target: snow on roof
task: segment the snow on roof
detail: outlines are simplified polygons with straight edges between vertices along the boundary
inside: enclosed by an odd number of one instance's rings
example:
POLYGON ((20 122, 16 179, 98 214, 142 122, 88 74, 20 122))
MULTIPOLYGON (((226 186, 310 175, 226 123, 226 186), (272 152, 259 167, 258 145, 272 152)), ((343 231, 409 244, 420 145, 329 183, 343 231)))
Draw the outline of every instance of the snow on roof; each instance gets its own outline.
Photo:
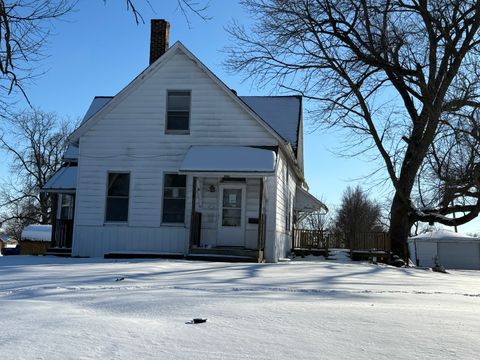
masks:
POLYGON ((295 210, 305 212, 312 212, 317 211, 324 210, 328 212, 328 207, 314 196, 300 186, 297 185, 297 189, 294 207, 295 210))
POLYGON ((95 114, 103 108, 109 102, 113 99, 113 96, 95 96, 83 119, 81 123, 81 125, 82 125, 95 114))
POLYGON ((297 147, 298 127, 301 113, 301 98, 298 96, 240 96, 240 99, 243 101, 258 115, 274 129, 279 135, 290 143, 295 150, 297 147))
POLYGON ((69 144, 63 156, 63 160, 76 160, 78 159, 79 151, 78 146, 74 144, 69 144))
POLYGON ((432 242, 443 241, 480 241, 480 239, 470 236, 454 232, 449 230, 443 229, 438 229, 440 230, 435 230, 409 238, 409 240, 432 242))
POLYGON ((55 191, 60 192, 63 190, 75 190, 77 183, 77 167, 75 166, 70 167, 61 167, 47 182, 42 189, 44 191, 55 191))
POLYGON ((276 155, 274 151, 265 149, 242 146, 192 146, 188 151, 180 167, 180 171, 185 172, 220 172, 227 173, 250 172, 273 173, 275 169, 276 155))
POLYGON ((21 239, 23 240, 38 241, 47 242, 51 241, 51 236, 52 226, 50 225, 28 225, 22 230, 21 239))

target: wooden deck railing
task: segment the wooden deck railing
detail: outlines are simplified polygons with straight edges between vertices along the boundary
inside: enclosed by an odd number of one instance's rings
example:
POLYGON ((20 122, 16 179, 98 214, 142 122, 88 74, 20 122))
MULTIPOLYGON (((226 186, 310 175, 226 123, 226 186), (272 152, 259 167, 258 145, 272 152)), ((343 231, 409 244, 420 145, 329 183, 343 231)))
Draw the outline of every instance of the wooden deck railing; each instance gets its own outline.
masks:
POLYGON ((352 251, 375 250, 389 252, 391 251, 391 243, 389 233, 385 232, 372 232, 368 233, 364 233, 354 234, 351 236, 349 236, 350 245, 349 246, 352 251))
POLYGON ((345 243, 343 234, 333 233, 321 230, 294 229, 294 249, 317 249, 340 248, 345 248, 346 244, 345 243))
POLYGON ((321 250, 335 248, 340 248, 349 249, 353 251, 371 250, 375 249, 380 251, 391 252, 391 244, 389 234, 385 232, 358 233, 347 236, 341 233, 334 233, 321 230, 295 229, 294 232, 293 248, 296 249, 321 250))

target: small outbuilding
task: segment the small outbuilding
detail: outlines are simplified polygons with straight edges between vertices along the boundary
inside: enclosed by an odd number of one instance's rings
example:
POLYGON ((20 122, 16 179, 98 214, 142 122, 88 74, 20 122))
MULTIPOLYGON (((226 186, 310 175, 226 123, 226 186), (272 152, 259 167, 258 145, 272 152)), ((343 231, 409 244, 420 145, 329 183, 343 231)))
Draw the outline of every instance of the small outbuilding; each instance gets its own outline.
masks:
POLYGON ((41 255, 45 254, 47 250, 50 246, 51 241, 52 225, 27 225, 23 230, 21 236, 20 251, 22 255, 41 255))
POLYGON ((480 239, 478 238, 441 229, 428 232, 408 239, 408 244, 410 259, 418 266, 427 267, 431 267, 435 266, 435 259, 438 258, 438 263, 448 269, 471 269, 476 270, 480 269, 480 239))

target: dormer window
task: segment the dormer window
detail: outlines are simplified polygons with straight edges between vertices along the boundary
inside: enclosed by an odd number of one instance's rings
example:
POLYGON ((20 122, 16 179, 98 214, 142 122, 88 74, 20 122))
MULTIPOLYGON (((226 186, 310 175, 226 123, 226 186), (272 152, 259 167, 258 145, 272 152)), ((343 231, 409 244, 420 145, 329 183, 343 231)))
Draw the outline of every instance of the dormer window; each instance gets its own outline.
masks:
POLYGON ((191 90, 171 90, 167 92, 167 112, 166 127, 165 129, 166 133, 177 133, 182 134, 189 133, 190 114, 191 100, 191 90))

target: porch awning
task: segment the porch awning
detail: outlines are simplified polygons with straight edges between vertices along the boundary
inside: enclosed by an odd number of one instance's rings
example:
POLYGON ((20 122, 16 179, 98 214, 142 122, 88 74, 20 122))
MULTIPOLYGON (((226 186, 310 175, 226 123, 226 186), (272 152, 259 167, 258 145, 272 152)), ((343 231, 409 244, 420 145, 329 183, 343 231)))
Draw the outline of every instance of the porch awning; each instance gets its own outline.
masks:
POLYGON ((243 146, 191 146, 184 158, 180 168, 180 172, 191 173, 232 173, 241 174, 239 173, 273 174, 275 170, 276 155, 274 151, 266 149, 243 146))
POLYGON ((63 167, 58 170, 47 182, 42 189, 43 192, 75 192, 77 183, 77 169, 76 165, 71 167, 63 167))
POLYGON ((314 196, 300 186, 297 186, 296 198, 295 201, 294 210, 305 213, 309 213, 317 211, 324 210, 328 213, 328 207, 314 196))

